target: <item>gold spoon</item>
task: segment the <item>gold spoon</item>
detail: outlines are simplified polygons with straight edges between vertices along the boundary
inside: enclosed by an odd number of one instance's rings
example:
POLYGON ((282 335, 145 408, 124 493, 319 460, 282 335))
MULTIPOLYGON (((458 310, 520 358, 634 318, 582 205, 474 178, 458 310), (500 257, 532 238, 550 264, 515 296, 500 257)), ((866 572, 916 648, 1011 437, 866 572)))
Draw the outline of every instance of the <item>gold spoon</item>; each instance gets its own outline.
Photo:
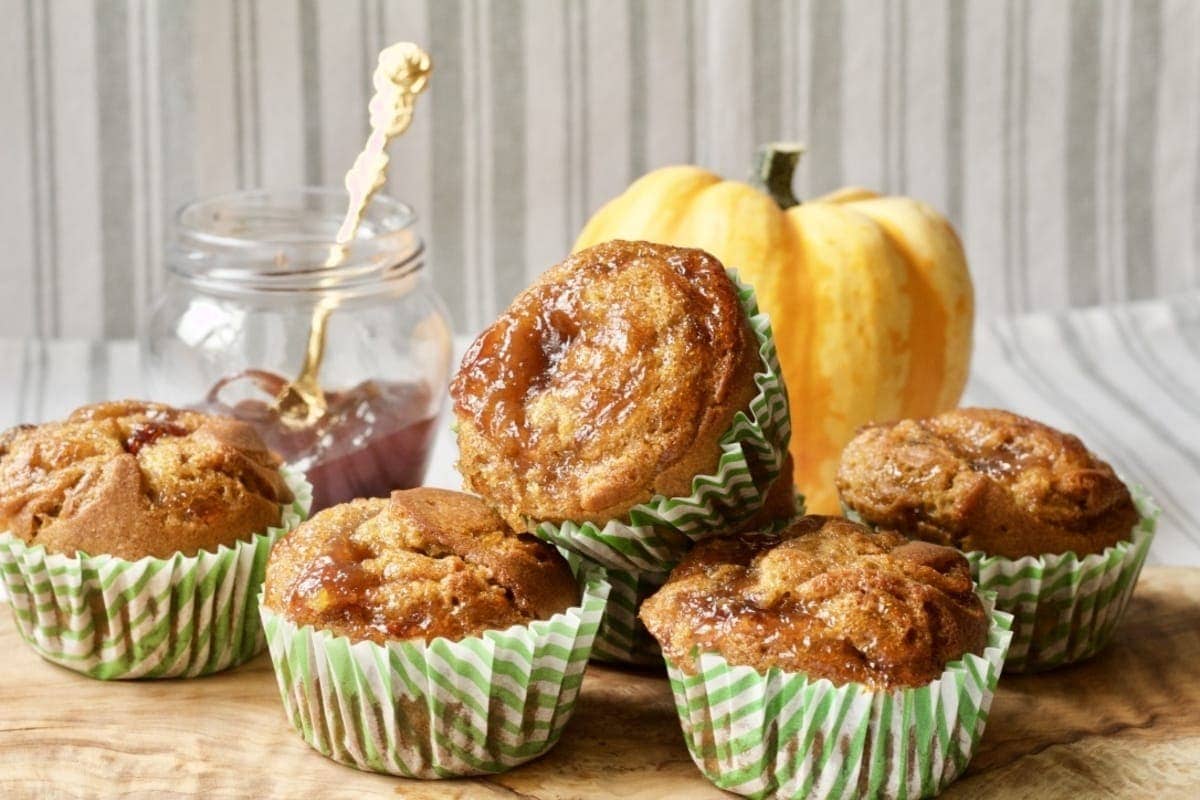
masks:
MULTIPOLYGON (((386 170, 389 160, 386 150, 389 142, 406 131, 411 123, 417 95, 426 88, 432 65, 429 55, 416 44, 401 41, 380 52, 373 78, 374 94, 369 104, 370 134, 364 147, 344 178, 349 195, 348 208, 324 267, 338 266, 347 256, 347 243, 353 241, 372 196, 386 182, 386 170)), ((284 424, 293 429, 311 426, 328 410, 325 395, 318 382, 325 346, 327 322, 338 301, 331 297, 324 297, 316 304, 311 321, 305 357, 297 378, 285 385, 276 397, 274 406, 284 424)))

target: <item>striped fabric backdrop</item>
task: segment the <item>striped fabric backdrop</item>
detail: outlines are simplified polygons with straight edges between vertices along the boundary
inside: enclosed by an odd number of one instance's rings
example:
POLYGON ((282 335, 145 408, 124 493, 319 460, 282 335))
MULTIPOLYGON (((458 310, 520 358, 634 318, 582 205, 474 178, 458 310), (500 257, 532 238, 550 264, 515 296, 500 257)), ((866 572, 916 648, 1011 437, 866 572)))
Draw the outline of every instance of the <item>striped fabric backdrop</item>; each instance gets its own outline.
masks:
POLYGON ((448 0, 0 0, 0 71, 7 83, 0 97, 0 226, 5 250, 0 276, 7 302, 0 335, 115 337, 132 335, 163 279, 161 255, 174 207, 194 196, 249 186, 337 183, 365 137, 368 79, 378 49, 397 39, 419 40, 434 54, 435 73, 410 134, 395 146, 389 191, 416 206, 431 247, 431 267, 462 331, 478 330, 534 274, 561 258, 589 213, 647 169, 686 160, 741 177, 756 141, 796 137, 810 146, 796 186, 802 197, 852 183, 915 195, 945 210, 963 234, 976 280, 984 316, 1167 294, 1200 285, 1200 8, 1194 1, 989 0, 757 0, 592 0, 587 2, 448 0))

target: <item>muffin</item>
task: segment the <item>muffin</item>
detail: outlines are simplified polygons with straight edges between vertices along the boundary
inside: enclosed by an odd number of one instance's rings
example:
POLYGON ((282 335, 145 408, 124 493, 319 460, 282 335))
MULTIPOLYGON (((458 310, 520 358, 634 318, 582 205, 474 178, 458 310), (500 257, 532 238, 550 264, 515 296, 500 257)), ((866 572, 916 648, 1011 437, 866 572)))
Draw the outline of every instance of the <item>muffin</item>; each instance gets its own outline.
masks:
POLYGON ((473 495, 421 487, 393 493, 390 499, 356 500, 323 510, 277 543, 269 558, 261 611, 288 719, 311 746, 334 760, 363 769, 412 777, 435 778, 498 772, 543 754, 556 742, 571 713, 609 588, 600 575, 584 574, 582 592, 566 561, 549 545, 528 534, 513 532, 498 514, 473 495))
POLYGON ((578 603, 580 591, 568 565, 552 547, 531 536, 514 534, 493 511, 472 495, 430 488, 394 492, 391 499, 358 499, 320 512, 278 543, 270 557, 264 589, 264 605, 299 626, 310 625, 356 641, 431 640, 440 636, 454 640, 549 618, 578 603))
POLYGON ((628 561, 618 543, 609 567, 664 570, 682 551, 688 539, 748 517, 759 509, 781 466, 788 433, 786 401, 767 321, 758 314, 751 292, 731 278, 717 259, 702 251, 642 242, 613 241, 582 251, 547 271, 474 341, 451 384, 464 486, 484 497, 514 529, 530 531, 604 563, 604 553, 592 551, 606 525, 615 524, 628 540, 650 536, 663 549, 628 561))
POLYGON ((807 516, 778 532, 740 534, 699 543, 671 574, 666 584, 642 605, 641 618, 662 647, 688 747, 697 766, 720 788, 748 796, 929 796, 944 787, 964 769, 982 732, 1008 644, 1007 615, 992 612, 974 590, 965 558, 956 550, 871 530, 842 518, 807 516))
POLYGON ((235 420, 135 400, 83 406, 62 421, 16 427, 0 436, 0 561, 18 629, 44 658, 98 678, 170 677, 206 674, 240 663, 260 651, 265 643, 258 619, 256 596, 272 541, 304 518, 312 492, 302 477, 284 470, 250 426, 235 420))
POLYGON ((1130 493, 1109 465, 1092 454, 1078 438, 1016 414, 999 410, 968 408, 951 411, 929 419, 911 419, 863 428, 844 449, 835 481, 843 503, 871 526, 899 531, 908 536, 969 551, 979 551, 1014 559, 1029 555, 1072 552, 1079 556, 1100 552, 1129 537, 1139 517, 1130 493))
POLYGON ((926 419, 911 419, 865 427, 844 449, 835 483, 848 514, 878 529, 896 531, 908 537, 956 547, 966 552, 980 587, 997 592, 997 607, 1015 614, 1014 640, 1008 663, 1012 672, 1045 669, 1090 657, 1109 641, 1133 590, 1152 537, 1155 514, 1148 499, 1133 495, 1109 465, 1092 453, 1077 437, 1007 411, 967 407, 926 419))
POLYGON ((949 663, 968 653, 981 654, 987 639, 989 618, 975 593, 966 559, 952 549, 908 540, 896 533, 872 533, 865 527, 841 518, 806 516, 778 533, 753 533, 707 540, 692 550, 676 568, 663 588, 643 604, 641 618, 663 647, 665 658, 694 675, 698 653, 719 652, 730 665, 746 665, 763 674, 773 667, 841 685, 854 682, 878 689, 921 686, 938 677, 949 663))
POLYGON ((154 403, 123 400, 81 407, 61 422, 21 426, 0 435, 0 530, 7 530, 28 545, 41 544, 51 553, 109 555, 133 561, 149 555, 163 560, 178 552, 186 556, 231 545, 281 522, 281 507, 291 504, 293 495, 279 471, 280 460, 268 451, 252 427, 235 419, 185 411, 154 403))

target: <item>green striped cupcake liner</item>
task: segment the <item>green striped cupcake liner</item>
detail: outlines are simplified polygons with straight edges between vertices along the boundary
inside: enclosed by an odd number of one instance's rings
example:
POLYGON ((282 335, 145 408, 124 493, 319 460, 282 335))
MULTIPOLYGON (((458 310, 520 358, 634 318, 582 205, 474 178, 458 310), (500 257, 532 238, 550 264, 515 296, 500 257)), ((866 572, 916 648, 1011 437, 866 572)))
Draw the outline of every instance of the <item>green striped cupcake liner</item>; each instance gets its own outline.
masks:
POLYGON ((825 679, 811 681, 806 675, 773 668, 762 674, 747 666, 732 666, 718 654, 700 654, 697 673, 691 676, 668 660, 667 667, 686 744, 695 763, 709 780, 722 789, 753 798, 913 798, 934 796, 957 778, 967 766, 982 735, 1011 638, 1011 616, 992 607, 990 596, 981 593, 991 618, 987 645, 982 655, 969 654, 947 665, 941 676, 926 686, 877 692, 857 683, 837 686, 825 679))
POLYGON ((695 475, 689 496, 669 498, 658 496, 631 509, 627 519, 607 521, 602 527, 591 522, 540 522, 533 532, 548 542, 577 553, 608 568, 630 572, 665 572, 694 542, 726 530, 754 514, 763 504, 768 490, 780 471, 787 452, 791 429, 787 397, 768 315, 759 311, 752 287, 739 281, 735 270, 728 273, 738 288, 740 300, 758 340, 762 371, 754 375, 758 391, 745 411, 739 411, 720 441, 721 455, 714 475, 695 475))
POLYGON ((167 559, 148 557, 135 561, 104 555, 48 553, 43 545, 28 546, 9 532, 0 533, 0 570, 18 631, 40 656, 56 664, 98 679, 193 677, 217 672, 247 661, 266 647, 258 616, 257 596, 263 582, 269 550, 276 539, 297 526, 308 514, 313 490, 302 474, 285 468, 280 470, 294 497, 293 503, 283 506, 281 524, 245 541, 188 557, 178 553, 167 559))
POLYGON ((997 607, 1014 616, 1013 640, 1008 659, 1008 671, 1017 673, 1044 671, 1090 658, 1109 644, 1126 610, 1152 542, 1160 509, 1141 486, 1130 486, 1140 517, 1129 540, 1082 558, 1071 552, 1011 559, 975 551, 965 553, 979 587, 997 593, 997 607))
POLYGON ((605 568, 564 548, 559 548, 559 552, 564 556, 577 576, 589 569, 602 569, 611 587, 604 615, 598 629, 591 657, 591 661, 640 666, 661 667, 663 660, 660 647, 637 616, 641 603, 665 583, 669 572, 646 572, 638 573, 605 568))
POLYGON ((598 570, 586 575, 581 603, 549 619, 453 641, 441 637, 432 641, 358 642, 307 626, 299 627, 264 606, 261 613, 286 715, 303 739, 318 752, 337 762, 363 770, 421 779, 449 778, 501 772, 546 753, 558 740, 572 713, 611 586, 598 570))

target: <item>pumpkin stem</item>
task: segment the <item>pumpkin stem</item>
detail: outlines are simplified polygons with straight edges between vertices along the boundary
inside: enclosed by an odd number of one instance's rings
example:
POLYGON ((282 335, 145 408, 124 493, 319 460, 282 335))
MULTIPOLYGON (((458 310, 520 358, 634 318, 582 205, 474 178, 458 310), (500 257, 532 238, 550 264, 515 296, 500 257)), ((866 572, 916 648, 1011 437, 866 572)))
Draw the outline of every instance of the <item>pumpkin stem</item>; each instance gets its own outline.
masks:
POLYGON ((804 148, 801 144, 793 142, 773 142, 760 147, 756 153, 754 174, 751 179, 757 186, 767 192, 783 210, 799 205, 800 201, 793 194, 792 186, 795 170, 804 148))

